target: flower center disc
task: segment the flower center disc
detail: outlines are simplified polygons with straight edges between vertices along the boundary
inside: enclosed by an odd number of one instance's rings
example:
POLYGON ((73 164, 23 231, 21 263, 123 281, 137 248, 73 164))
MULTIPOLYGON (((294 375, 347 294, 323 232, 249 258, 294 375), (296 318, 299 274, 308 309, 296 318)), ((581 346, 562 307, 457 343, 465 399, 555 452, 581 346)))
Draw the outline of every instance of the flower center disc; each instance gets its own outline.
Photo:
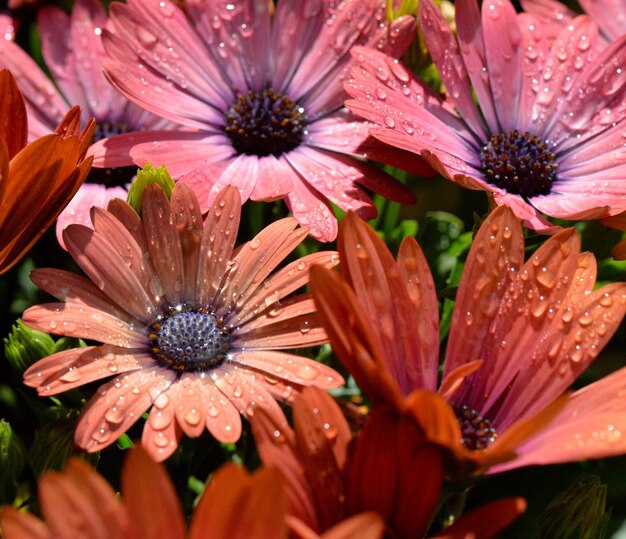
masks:
POLYGON ((482 417, 475 410, 471 409, 464 405, 460 408, 455 409, 456 416, 461 427, 462 435, 462 443, 467 449, 474 450, 486 449, 497 437, 497 432, 491 425, 490 421, 482 417))
POLYGON ((301 143, 306 130, 307 120, 304 114, 304 109, 295 104, 292 100, 281 93, 270 88, 259 92, 250 91, 242 95, 241 93, 225 115, 226 123, 225 131, 238 154, 255 155, 260 157, 270 155, 278 156, 294 149, 301 143))
POLYGON ((186 372, 202 372, 213 368, 221 364, 225 359, 230 349, 230 343, 231 337, 222 324, 223 320, 216 318, 211 311, 194 307, 181 306, 170 309, 167 315, 160 317, 149 326, 149 336, 152 352, 157 362, 161 365, 181 373, 186 372))
POLYGON ((510 132, 492 136, 481 151, 480 155, 483 171, 488 182, 501 188, 512 194, 518 194, 527 199, 535 196, 549 194, 552 183, 557 179, 556 170, 558 165, 555 161, 555 156, 549 149, 548 145, 539 138, 528 133, 520 133, 515 130, 510 132))

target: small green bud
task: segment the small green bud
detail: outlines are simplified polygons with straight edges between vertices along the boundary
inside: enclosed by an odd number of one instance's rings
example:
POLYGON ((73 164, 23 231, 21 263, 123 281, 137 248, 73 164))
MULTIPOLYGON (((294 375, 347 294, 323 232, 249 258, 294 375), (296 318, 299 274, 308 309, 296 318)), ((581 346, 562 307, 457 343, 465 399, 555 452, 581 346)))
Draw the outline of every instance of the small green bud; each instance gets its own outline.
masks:
POLYGON ((164 165, 159 168, 152 167, 148 162, 144 168, 138 171, 137 175, 131 184, 127 198, 127 202, 141 215, 142 201, 144 191, 149 184, 157 183, 162 188, 168 198, 170 199, 175 183, 164 165))
POLYGON ((24 448, 21 442, 6 420, 0 419, 0 504, 11 504, 14 500, 16 496, 19 477, 26 463, 26 456, 24 448))
POLYGON ((575 537, 579 539, 601 539, 605 537, 607 527, 610 517, 610 511, 606 511, 607 486, 601 483, 598 477, 591 475, 584 475, 576 480, 550 503, 539 519, 539 529, 538 538, 543 539, 566 539, 575 537))
POLYGON ((48 334, 33 329, 27 326, 19 319, 8 336, 4 339, 5 351, 5 355, 11 365, 17 373, 21 375, 27 368, 37 361, 53 353, 54 341, 48 334))

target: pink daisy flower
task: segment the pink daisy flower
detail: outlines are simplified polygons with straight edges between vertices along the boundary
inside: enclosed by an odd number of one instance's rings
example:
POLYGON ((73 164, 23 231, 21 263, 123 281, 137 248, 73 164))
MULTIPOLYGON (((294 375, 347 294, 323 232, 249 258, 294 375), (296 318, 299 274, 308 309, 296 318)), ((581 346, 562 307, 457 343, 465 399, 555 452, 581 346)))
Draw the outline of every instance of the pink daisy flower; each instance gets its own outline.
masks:
MULTIPOLYGON (((109 84, 103 74, 102 63, 105 55, 100 36, 107 23, 107 15, 98 0, 77 0, 70 16, 57 7, 47 6, 38 12, 38 28, 41 35, 43 57, 55 81, 50 80, 28 54, 12 41, 0 38, 0 65, 11 70, 25 99, 28 113, 29 140, 50 134, 72 105, 80 105, 83 123, 93 116, 97 123, 94 141, 119 133, 144 129, 166 128, 169 123, 130 102, 109 84)), ((56 230, 59 243, 63 246, 62 230, 71 223, 88 224, 90 206, 105 207, 108 201, 117 197, 126 198, 127 190, 124 186, 129 183, 136 168, 115 171, 92 169, 87 181, 57 220, 56 230)))
POLYGON ((491 192, 497 204, 506 204, 532 228, 545 230, 552 226, 541 214, 563 219, 592 219, 616 214, 626 209, 626 158, 623 149, 623 125, 626 95, 626 36, 606 48, 600 43, 597 26, 587 17, 581 16, 570 23, 551 46, 537 23, 527 14, 517 14, 508 0, 487 0, 482 5, 482 17, 475 0, 460 0, 456 5, 457 40, 431 0, 419 3, 419 14, 425 39, 449 95, 449 100, 443 100, 411 76, 398 62, 376 50, 359 47, 352 50, 358 65, 351 70, 352 79, 344 85, 353 99, 345 103, 352 111, 381 126, 370 131, 376 138, 400 148, 422 155, 445 177, 467 187, 491 192))
POLYGON ((106 75, 121 92, 141 106, 198 133, 140 133, 101 142, 95 161, 105 165, 128 154, 142 167, 148 161, 155 165, 165 163, 174 178, 192 186, 205 210, 225 184, 237 185, 243 201, 248 199, 268 201, 284 198, 293 215, 321 241, 336 238, 337 224, 329 201, 346 210, 353 210, 366 219, 374 218, 376 209, 363 187, 402 203, 415 200, 405 187, 378 169, 353 158, 374 157, 396 164, 403 161, 420 173, 430 170, 420 161, 368 138, 368 124, 354 117, 343 107, 344 93, 341 82, 352 61, 348 51, 355 43, 375 46, 397 56, 405 50, 415 33, 415 18, 406 15, 387 25, 385 18, 385 3, 379 0, 345 0, 334 3, 293 0, 278 3, 273 14, 270 1, 244 0, 233 4, 214 0, 187 0, 184 11, 168 0, 131 0, 125 4, 113 3, 110 10, 113 32, 103 32, 103 42, 111 60, 105 63, 106 75))
POLYGON ((73 224, 63 232, 69 252, 92 281, 58 269, 38 269, 32 273, 33 282, 65 303, 52 303, 29 308, 22 318, 29 326, 61 335, 79 337, 104 344, 55 353, 31 366, 24 375, 26 384, 37 389, 40 395, 54 395, 116 374, 115 378, 101 387, 84 409, 75 434, 76 444, 91 453, 109 446, 151 407, 143 432, 142 444, 158 461, 170 456, 183 433, 196 438, 207 428, 220 442, 237 442, 241 432, 240 413, 248 417, 258 405, 280 421, 286 421, 275 398, 290 402, 303 386, 312 384, 329 389, 344 383, 339 373, 312 360, 278 350, 326 343, 326 336, 316 317, 313 302, 308 292, 286 300, 286 295, 308 283, 308 267, 314 263, 332 267, 337 261, 336 252, 319 252, 302 258, 271 274, 278 264, 308 235, 292 217, 277 221, 234 251, 242 203, 235 187, 224 188, 203 222, 198 202, 188 186, 179 183, 173 191, 171 203, 160 188, 152 184, 145 190, 141 219, 129 205, 119 199, 111 202, 108 209, 92 208, 93 229, 73 224))
MULTIPOLYGON (((579 0, 579 4, 587 14, 595 20, 599 27, 602 38, 608 43, 617 39, 626 33, 626 2, 622 0, 579 0)), ((565 26, 569 25, 578 14, 557 0, 520 0, 525 11, 536 17, 549 37, 555 38, 565 26)))

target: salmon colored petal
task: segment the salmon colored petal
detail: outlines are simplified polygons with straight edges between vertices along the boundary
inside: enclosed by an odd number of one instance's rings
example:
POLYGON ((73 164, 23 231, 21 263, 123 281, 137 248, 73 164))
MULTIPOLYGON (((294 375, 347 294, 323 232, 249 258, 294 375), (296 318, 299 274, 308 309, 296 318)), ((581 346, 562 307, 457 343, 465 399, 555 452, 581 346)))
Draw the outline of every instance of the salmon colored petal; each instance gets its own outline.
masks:
POLYGON ((197 285, 197 303, 201 305, 213 304, 218 294, 228 264, 231 258, 238 230, 241 212, 241 200, 238 190, 234 187, 228 186, 216 198, 205 220, 204 230, 200 252, 200 264, 197 285))
POLYGON ((245 343, 245 347, 252 349, 288 349, 321 344, 328 342, 327 336, 316 314, 306 314, 292 318, 268 323, 251 330, 244 327, 237 331, 237 338, 245 343))
POLYGON ((245 301, 271 272, 306 236, 306 231, 301 230, 294 232, 298 222, 292 218, 286 218, 272 223, 266 227, 254 238, 240 247, 233 259, 233 264, 227 273, 222 289, 223 291, 217 304, 217 313, 221 315, 239 310, 245 301), (294 245, 291 240, 294 236, 297 238, 294 245))
POLYGON ((364 512, 349 518, 332 527, 332 528, 321 535, 321 539, 350 539, 358 537, 360 539, 382 539, 386 529, 385 523, 383 519, 378 513, 372 512, 364 512))
POLYGON ((265 466, 273 466, 280 470, 284 480, 288 506, 288 513, 296 517, 315 530, 320 530, 320 524, 315 503, 311 493, 311 486, 304 473, 303 468, 296 454, 295 437, 293 430, 288 426, 280 426, 275 419, 264 410, 260 409, 249 419, 258 452, 265 466))
MULTIPOLYGON (((155 462, 160 462, 168 458, 174 453, 178 446, 179 441, 182 435, 182 431, 175 418, 175 411, 174 406, 168 405, 168 401, 164 401, 163 396, 156 399, 155 404, 152 408, 142 431, 141 444, 143 448, 155 462)), ((178 385, 173 383, 167 391, 167 399, 176 398, 178 385)))
POLYGON ((504 498, 484 505, 465 514, 450 526, 446 528, 439 534, 431 539, 466 539, 470 537, 478 537, 482 539, 489 539, 496 537, 521 515, 526 510, 526 501, 521 498, 504 498))
MULTIPOLYGON (((439 361, 439 308, 434 281, 424 254, 415 239, 407 236, 401 243, 397 258, 397 267, 406 284, 409 298, 413 304, 417 315, 417 325, 419 352, 419 362, 423 365, 424 377, 427 381, 430 373, 436 371, 439 361)), ((424 383, 417 386, 431 389, 428 384, 424 383)))
POLYGON ((504 293, 524 262, 524 243, 521 225, 511 210, 501 205, 488 216, 476 235, 466 261, 456 297, 449 335, 444 368, 444 379, 451 372, 466 362, 486 358, 481 355, 482 344, 487 335, 491 322, 495 317, 504 293))
POLYGON ((577 266, 580 240, 573 229, 567 229, 553 236, 541 246, 520 270, 517 277, 503 296, 496 318, 485 338, 478 359, 483 359, 490 369, 483 368, 476 373, 461 391, 468 390, 462 401, 471 408, 481 411, 483 417, 501 397, 518 372, 526 363, 539 343, 538 336, 544 334, 550 326, 553 316, 566 296, 577 266))
POLYGON ((175 380, 175 373, 155 367, 121 375, 99 388, 97 392, 88 403, 82 413, 75 434, 75 441, 77 445, 89 452, 99 451, 111 444, 132 425, 138 420, 141 416, 175 380))
POLYGON ((10 161, 8 148, 4 139, 0 138, 0 202, 2 202, 6 191, 7 186, 9 182, 9 165, 10 161))
POLYGON ((106 344, 110 344, 126 348, 145 348, 145 337, 135 331, 132 326, 107 313, 80 304, 66 303, 52 303, 34 306, 24 312, 22 319, 24 323, 35 329, 46 332, 72 337, 96 340, 106 344))
POLYGON ((476 371, 482 366, 483 362, 482 360, 478 360, 470 362, 461 365, 449 373, 442 381, 438 390, 438 394, 447 401, 451 400, 454 394, 463 383, 466 377, 476 371))
POLYGON ((39 395, 54 395, 97 380, 130 371, 153 365, 155 360, 146 352, 132 352, 127 349, 108 345, 96 347, 79 348, 62 351, 43 358, 24 371, 24 383, 31 387, 37 387, 39 395))
POLYGON ((353 289, 363 317, 368 319, 369 331, 383 353, 380 357, 386 369, 405 395, 414 389, 424 387, 432 390, 436 389, 438 367, 435 355, 431 349, 423 358, 420 353, 424 351, 420 342, 419 333, 414 330, 421 324, 432 325, 432 320, 421 320, 409 295, 407 284, 403 278, 390 252, 372 228, 354 214, 349 213, 341 223, 338 240, 342 272, 343 276, 353 289))
POLYGON ((123 200, 119 199, 112 199, 107 206, 107 211, 111 213, 131 234, 144 253, 148 251, 147 243, 141 219, 136 210, 123 200))
POLYGON ((157 307, 144 288, 143 276, 144 272, 142 268, 140 274, 135 274, 133 269, 141 268, 141 261, 129 260, 130 267, 117 249, 118 243, 124 245, 127 238, 121 235, 108 238, 97 232, 81 225, 70 225, 64 230, 63 235, 66 247, 71 255, 81 268, 99 288, 113 301, 120 306, 124 305, 125 309, 136 318, 145 322, 149 322, 159 314, 157 307))
POLYGON ((185 534, 185 522, 184 517, 177 494, 164 466, 156 463, 152 460, 146 451, 139 447, 130 450, 124 462, 121 481, 123 498, 129 512, 133 516, 132 521, 134 537, 165 537, 173 539, 182 539, 185 534), (145 487, 150 484, 150 488, 145 487))
POLYGON ((229 317, 229 323, 235 325, 241 325, 249 318, 257 315, 259 311, 270 308, 275 312, 280 310, 280 300, 284 297, 293 292, 308 282, 309 278, 309 268, 315 264, 330 268, 336 265, 339 261, 337 253, 332 251, 321 251, 307 255, 292 262, 263 281, 263 285, 247 297, 244 307, 233 317, 229 317))
MULTIPOLYGON (((304 293, 299 295, 290 297, 269 305, 264 311, 258 313, 253 317, 241 323, 238 328, 237 333, 241 334, 279 322, 284 322, 316 312, 316 307, 314 301, 309 293, 304 293)), ((304 331, 303 336, 307 333, 304 331)))
POLYGON ((337 440, 338 428, 345 432, 347 424, 336 409, 336 405, 324 401, 321 392, 311 389, 306 395, 294 402, 294 415, 296 450, 298 458, 303 464, 303 468, 313 498, 316 502, 318 519, 322 530, 327 529, 342 519, 345 512, 345 503, 346 495, 341 467, 337 460, 334 448, 337 442, 341 445, 339 451, 345 460, 346 441, 343 433, 341 439, 337 440), (316 406, 318 402, 323 402, 323 410, 316 406), (325 412, 329 411, 333 414, 326 417, 325 412))
POLYGON ((235 354, 231 361, 245 368, 262 373, 266 378, 268 389, 273 385, 273 378, 305 386, 313 384, 317 387, 331 389, 342 386, 344 382, 343 378, 332 368, 311 359, 287 353, 269 350, 256 350, 244 349, 235 354))
POLYGON ((13 158, 22 148, 26 146, 28 133, 27 126, 27 118, 26 109, 22 95, 13 76, 10 71, 4 69, 0 71, 0 138, 3 139, 7 146, 9 159, 13 158))
POLYGON ((65 302, 84 305, 96 310, 107 312, 128 323, 134 318, 114 303, 88 279, 64 270, 49 268, 37 268, 31 272, 30 277, 33 283, 56 298, 65 302))
POLYGON ((492 420, 505 428, 523 414, 528 415, 538 412, 556 397, 566 391, 582 372, 586 369, 608 342, 618 328, 626 312, 626 283, 613 283, 586 294, 566 298, 549 327, 541 337, 541 341, 532 354, 533 367, 520 370, 513 385, 502 400, 500 412, 492 420))
POLYGON ((242 426, 240 414, 238 410, 225 394, 221 392, 213 381, 209 378, 203 378, 204 388, 205 394, 204 401, 207 407, 206 420, 206 425, 211 434, 219 441, 225 443, 235 443, 241 437, 242 426))
POLYGON ((110 213, 99 207, 93 207, 91 210, 91 221, 96 232, 104 238, 107 238, 109 243, 113 245, 115 249, 127 267, 136 277, 153 305, 159 305, 160 297, 151 291, 151 285, 156 278, 155 271, 152 264, 146 262, 141 248, 127 228, 110 213))
POLYGON ((153 184, 147 187, 144 193, 142 204, 142 215, 149 253, 153 264, 164 288, 163 292, 169 302, 175 305, 181 303, 183 292, 184 274, 183 257, 181 239, 174 221, 173 210, 167 197, 161 188, 153 184))
POLYGON ((183 301, 187 303, 194 303, 196 296, 196 291, 200 249, 203 233, 203 221, 198 201, 189 187, 181 183, 177 183, 173 190, 171 197, 171 203, 174 220, 180 236, 183 256, 184 281, 183 301))
POLYGON ((367 321, 362 318, 360 306, 352 291, 335 272, 314 266, 311 270, 311 287, 318 309, 318 316, 324 325, 334 351, 347 369, 355 378, 360 388, 377 404, 385 403, 401 409, 403 396, 395 381, 386 370, 378 351, 378 344, 372 340, 367 321))
POLYGON ((19 511, 15 508, 11 506, 3 506, 0 510, 0 530, 7 539, 53 539, 52 533, 46 524, 31 514, 24 511, 19 511))

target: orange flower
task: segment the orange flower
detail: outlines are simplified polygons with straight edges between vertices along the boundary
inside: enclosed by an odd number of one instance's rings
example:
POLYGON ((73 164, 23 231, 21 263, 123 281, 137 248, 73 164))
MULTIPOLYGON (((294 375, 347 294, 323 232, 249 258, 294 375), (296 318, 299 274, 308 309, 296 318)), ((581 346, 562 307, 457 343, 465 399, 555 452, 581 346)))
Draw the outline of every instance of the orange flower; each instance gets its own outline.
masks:
POLYGON ((91 120, 81 133, 79 124, 80 112, 77 106, 71 109, 63 119, 54 133, 40 138, 27 145, 27 117, 23 99, 10 72, 3 69, 0 73, 0 273, 7 271, 20 259, 56 218, 81 185, 90 169, 92 158, 84 158, 96 124, 91 120))
MULTIPOLYGON (((251 423, 260 456, 266 466, 275 466, 280 469, 286 482, 290 527, 297 537, 310 537, 311 530, 322 532, 349 517, 363 519, 377 515, 384 523, 389 536, 404 539, 425 537, 440 500, 444 469, 442 449, 426 438, 421 428, 407 416, 385 407, 375 408, 358 437, 353 438, 348 425, 338 406, 328 394, 318 388, 305 388, 293 407, 294 430, 281 426, 263 410, 253 416, 251 423)), ((503 499, 487 505, 463 517, 436 537, 458 538, 471 536, 485 539, 493 536, 506 527, 525 510, 525 502, 520 499, 503 499), (477 517, 486 514, 488 518, 477 517)), ((425 399, 437 399, 437 395, 424 393, 425 399)))
POLYGON ((449 473, 471 473, 519 457, 493 471, 531 464, 547 464, 626 453, 626 437, 619 436, 626 427, 626 406, 615 389, 626 386, 626 368, 568 397, 560 397, 603 348, 620 324, 626 309, 626 285, 618 282, 595 290, 596 268, 594 256, 580 252, 580 240, 572 228, 550 237, 525 263, 522 227, 510 209, 498 208, 487 218, 477 234, 468 256, 458 291, 448 339, 442 379, 438 386, 439 352, 438 306, 432 277, 418 244, 411 238, 404 239, 396 261, 374 231, 354 215, 346 216, 339 231, 339 247, 342 275, 319 268, 311 269, 311 286, 320 317, 335 351, 363 390, 377 404, 412 413, 431 439, 449 447, 466 469, 449 473), (422 390, 437 391, 452 407, 434 401, 433 413, 424 413, 422 390), (593 395, 602 395, 603 405, 599 406, 593 395))
POLYGON ((242 469, 233 464, 226 464, 216 472, 194 512, 187 533, 184 515, 173 485, 164 467, 154 462, 145 450, 139 447, 129 451, 124 464, 121 481, 122 501, 118 499, 114 491, 101 475, 82 459, 74 458, 67 462, 64 472, 46 472, 39 482, 40 503, 45 523, 25 512, 21 512, 12 507, 4 507, 0 515, 0 528, 7 539, 73 539, 77 537, 99 538, 106 537, 141 539, 154 537, 198 539, 208 537, 215 539, 243 537, 258 539, 286 536, 285 503, 280 474, 276 470, 264 469, 250 476, 242 469))

